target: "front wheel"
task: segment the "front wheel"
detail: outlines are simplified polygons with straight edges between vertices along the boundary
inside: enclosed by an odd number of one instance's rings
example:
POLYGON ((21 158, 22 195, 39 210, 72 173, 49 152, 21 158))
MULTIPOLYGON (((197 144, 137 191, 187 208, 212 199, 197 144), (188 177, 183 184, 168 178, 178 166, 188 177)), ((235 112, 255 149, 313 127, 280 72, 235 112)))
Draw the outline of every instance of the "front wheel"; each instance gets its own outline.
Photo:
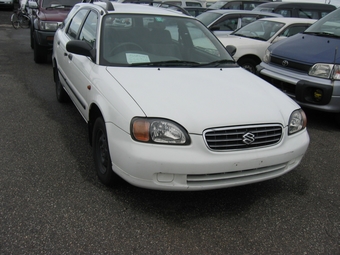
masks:
POLYGON ((22 15, 20 25, 20 27, 26 29, 30 27, 30 18, 28 16, 24 15, 22 15))
POLYGON ((58 102, 62 103, 67 102, 69 98, 67 93, 64 89, 60 81, 57 67, 56 65, 53 69, 54 81, 55 81, 56 91, 56 95, 58 102))
POLYGON ((107 133, 106 130, 105 123, 102 117, 96 119, 93 130, 92 141, 94 161, 98 177, 103 184, 108 185, 112 185, 114 181, 115 181, 117 177, 112 169, 112 164, 109 150, 107 133))
POLYGON ((13 28, 18 29, 20 27, 20 23, 17 13, 13 13, 11 16, 11 21, 13 28))
POLYGON ((256 66, 260 63, 258 63, 254 60, 250 58, 243 58, 245 59, 240 59, 238 62, 239 65, 246 70, 252 73, 256 73, 256 66))
POLYGON ((34 38, 34 61, 37 63, 46 63, 47 61, 47 48, 39 45, 36 38, 34 38))

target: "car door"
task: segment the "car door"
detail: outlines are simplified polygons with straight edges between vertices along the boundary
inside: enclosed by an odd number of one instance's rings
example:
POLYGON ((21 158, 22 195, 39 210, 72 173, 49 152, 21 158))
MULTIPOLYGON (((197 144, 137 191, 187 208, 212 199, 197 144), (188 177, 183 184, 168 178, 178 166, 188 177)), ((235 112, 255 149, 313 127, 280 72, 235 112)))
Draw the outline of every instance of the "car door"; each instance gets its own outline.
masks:
MULTIPOLYGON (((64 64, 63 62, 65 76, 67 79, 69 94, 74 103, 85 119, 87 119, 88 105, 89 104, 88 91, 91 85, 89 77, 95 68, 96 64, 91 58, 67 52, 65 44, 64 64)), ((98 14, 92 10, 80 10, 74 17, 66 33, 69 37, 70 40, 81 40, 86 42, 95 49, 97 48, 96 43, 97 41, 98 20, 98 14)))

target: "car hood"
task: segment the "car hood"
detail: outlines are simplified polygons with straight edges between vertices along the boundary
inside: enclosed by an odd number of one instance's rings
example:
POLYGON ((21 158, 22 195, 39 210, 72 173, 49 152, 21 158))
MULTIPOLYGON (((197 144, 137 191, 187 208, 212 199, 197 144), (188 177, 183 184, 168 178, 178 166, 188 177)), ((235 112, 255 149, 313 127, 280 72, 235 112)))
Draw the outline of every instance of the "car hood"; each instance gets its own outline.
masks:
POLYGON ((72 8, 68 7, 66 8, 54 8, 42 9, 39 13, 39 18, 44 21, 53 21, 62 22, 67 16, 71 9, 72 8))
POLYGON ((295 102, 278 90, 258 77, 239 67, 232 68, 133 68, 107 67, 108 71, 121 85, 148 117, 160 117, 170 119, 181 124, 191 133, 201 134, 204 129, 215 127, 267 123, 280 123, 285 126, 288 121, 291 112, 299 107, 295 102))
POLYGON ((245 47, 243 46, 255 47, 258 45, 263 45, 265 41, 258 40, 245 37, 243 37, 232 35, 226 35, 222 36, 218 36, 218 38, 222 43, 224 46, 231 45, 235 46, 236 48, 239 46, 245 47))
POLYGON ((339 46, 340 40, 339 38, 326 37, 304 34, 298 34, 296 35, 274 44, 269 48, 272 52, 272 56, 282 57, 286 59, 304 63, 307 64, 313 64, 318 62, 325 63, 334 63, 334 59, 338 65, 340 62, 340 52, 337 53, 337 58, 335 58, 336 48, 339 46))

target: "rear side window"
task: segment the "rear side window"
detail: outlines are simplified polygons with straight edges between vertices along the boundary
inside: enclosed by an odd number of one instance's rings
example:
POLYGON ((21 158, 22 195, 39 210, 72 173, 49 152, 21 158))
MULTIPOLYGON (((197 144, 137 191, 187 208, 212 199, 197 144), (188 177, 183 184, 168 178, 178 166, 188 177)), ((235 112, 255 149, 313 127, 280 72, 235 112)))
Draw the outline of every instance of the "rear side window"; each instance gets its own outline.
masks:
POLYGON ((166 1, 167 4, 177 5, 178 6, 182 6, 182 2, 178 1, 166 1))
POLYGON ((214 24, 213 25, 214 30, 225 31, 233 31, 237 28, 238 24, 238 18, 237 16, 231 17, 226 16, 221 20, 214 24))
POLYGON ((292 26, 291 26, 285 29, 282 33, 283 36, 289 37, 295 35, 295 34, 304 32, 309 26, 310 25, 294 25, 292 26))
POLYGON ((319 19, 320 18, 319 15, 318 11, 304 10, 300 9, 298 12, 298 17, 301 18, 319 19))
POLYGON ((328 14, 330 13, 328 12, 322 11, 320 15, 322 16, 319 18, 322 18, 328 14))
POLYGON ((202 6, 200 3, 194 2, 186 2, 186 6, 203 7, 202 6))
POLYGON ((283 15, 281 16, 288 17, 292 17, 292 11, 290 10, 285 9, 281 9, 274 12, 283 15))
POLYGON ((242 27, 251 23, 256 20, 256 17, 254 16, 252 17, 242 17, 241 20, 241 27, 242 27))
POLYGON ((246 10, 252 10, 257 6, 261 4, 261 2, 256 3, 256 2, 251 3, 250 1, 250 3, 246 2, 244 2, 243 5, 243 9, 246 10))

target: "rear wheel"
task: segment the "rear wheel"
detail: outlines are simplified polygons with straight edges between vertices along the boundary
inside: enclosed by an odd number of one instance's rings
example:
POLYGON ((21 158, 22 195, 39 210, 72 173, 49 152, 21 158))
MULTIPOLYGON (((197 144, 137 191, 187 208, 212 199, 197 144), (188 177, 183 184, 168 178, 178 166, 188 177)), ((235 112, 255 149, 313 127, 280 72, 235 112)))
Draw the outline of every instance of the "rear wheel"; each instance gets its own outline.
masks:
POLYGON ((17 13, 13 13, 11 16, 11 21, 13 28, 18 29, 20 26, 20 21, 19 21, 17 13))
POLYGON ((109 150, 107 133, 106 130, 105 123, 102 117, 96 119, 93 130, 92 141, 94 161, 98 177, 103 184, 108 185, 112 185, 117 178, 115 174, 112 169, 112 164, 109 150))

